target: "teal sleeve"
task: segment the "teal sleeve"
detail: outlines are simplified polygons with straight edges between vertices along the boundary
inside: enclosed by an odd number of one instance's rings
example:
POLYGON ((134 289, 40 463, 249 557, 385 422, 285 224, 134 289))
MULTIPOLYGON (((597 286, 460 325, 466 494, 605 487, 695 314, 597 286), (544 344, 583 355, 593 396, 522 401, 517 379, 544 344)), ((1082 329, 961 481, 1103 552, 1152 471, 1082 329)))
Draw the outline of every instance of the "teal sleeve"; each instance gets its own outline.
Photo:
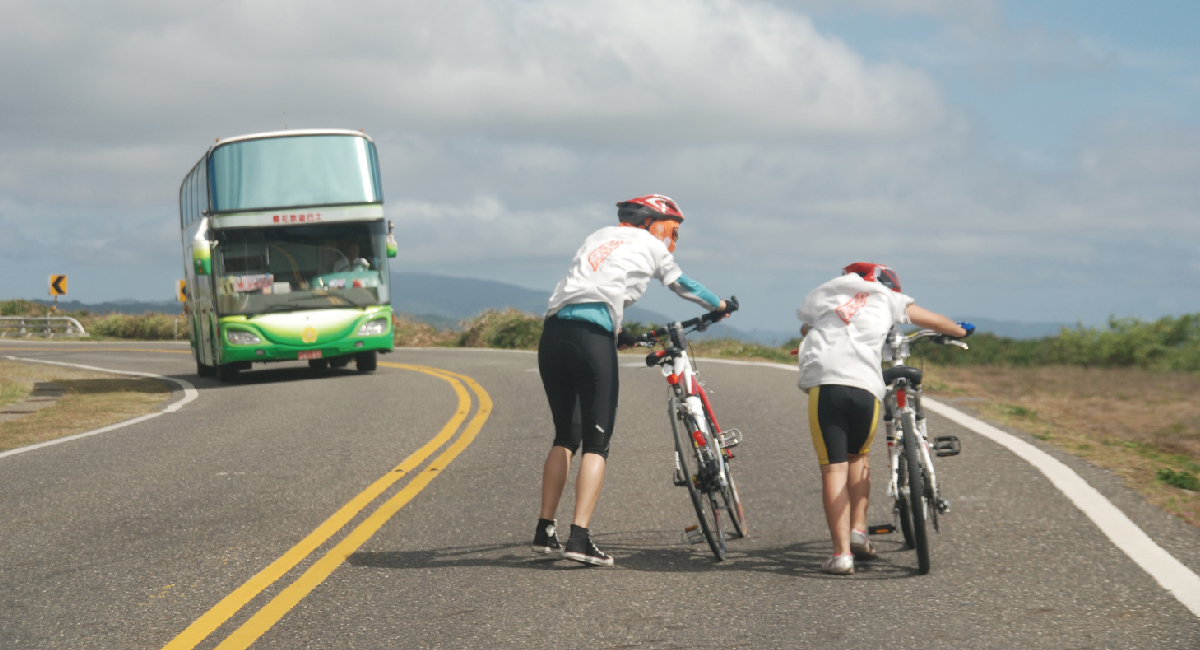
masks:
POLYGON ((676 281, 669 285, 672 291, 686 299, 714 310, 719 309, 721 300, 718 296, 699 283, 682 273, 676 281))

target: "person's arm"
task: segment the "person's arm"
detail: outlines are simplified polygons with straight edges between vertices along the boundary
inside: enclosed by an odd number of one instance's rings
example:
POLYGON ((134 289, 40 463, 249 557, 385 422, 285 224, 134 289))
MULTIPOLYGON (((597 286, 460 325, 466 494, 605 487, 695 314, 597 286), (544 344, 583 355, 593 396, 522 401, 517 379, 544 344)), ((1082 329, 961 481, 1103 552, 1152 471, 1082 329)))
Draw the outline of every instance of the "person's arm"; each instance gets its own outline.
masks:
POLYGON ((913 324, 925 329, 931 329, 942 334, 957 338, 967 336, 967 330, 945 316, 930 311, 911 303, 906 309, 906 313, 913 324))
POLYGON ((811 329, 811 325, 805 322, 800 329, 800 333, 801 337, 805 337, 811 329))
POLYGON ((722 311, 726 309, 726 302, 699 283, 685 275, 680 274, 676 280, 667 285, 671 290, 681 297, 713 311, 722 311))

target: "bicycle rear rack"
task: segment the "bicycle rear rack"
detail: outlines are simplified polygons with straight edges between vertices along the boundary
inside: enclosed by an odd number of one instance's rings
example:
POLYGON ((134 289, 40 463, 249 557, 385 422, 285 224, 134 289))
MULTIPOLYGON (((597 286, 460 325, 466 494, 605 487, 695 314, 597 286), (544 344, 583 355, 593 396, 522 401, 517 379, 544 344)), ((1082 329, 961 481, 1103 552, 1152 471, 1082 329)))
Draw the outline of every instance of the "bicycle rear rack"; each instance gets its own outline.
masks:
POLYGON ((721 432, 718 441, 720 448, 725 449, 731 448, 740 444, 743 439, 743 433, 738 429, 729 429, 721 432))

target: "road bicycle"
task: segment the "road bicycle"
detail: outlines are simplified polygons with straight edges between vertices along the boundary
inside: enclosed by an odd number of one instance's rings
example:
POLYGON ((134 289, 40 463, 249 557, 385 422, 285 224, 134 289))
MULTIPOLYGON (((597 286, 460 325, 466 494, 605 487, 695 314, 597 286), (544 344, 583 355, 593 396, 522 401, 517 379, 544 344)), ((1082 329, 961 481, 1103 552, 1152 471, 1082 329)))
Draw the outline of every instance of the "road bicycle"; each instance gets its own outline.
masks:
MULTIPOLYGON (((887 495, 895 500, 893 512, 899 523, 906 545, 917 550, 919 574, 924 575, 930 571, 929 541, 927 523, 931 523, 935 532, 939 532, 938 516, 950 513, 950 502, 942 497, 937 481, 933 457, 957 456, 962 450, 957 436, 947 435, 934 438, 931 455, 925 415, 921 403, 922 370, 905 364, 912 345, 921 340, 968 349, 967 344, 930 330, 922 330, 906 336, 898 327, 893 327, 885 340, 884 359, 894 364, 883 371, 884 383, 889 386, 884 399, 884 416, 890 472, 887 495)), ((880 533, 893 532, 895 527, 878 527, 880 533)))
POLYGON ((705 540, 718 560, 726 559, 726 520, 732 524, 732 535, 747 536, 747 527, 740 495, 729 466, 734 456, 732 449, 742 442, 742 433, 737 429, 722 429, 715 416, 708 395, 688 354, 687 333, 703 330, 737 308, 736 296, 726 301, 729 309, 723 312, 712 312, 687 321, 672 323, 665 327, 635 337, 636 346, 653 348, 660 344, 664 347, 646 356, 647 367, 659 366, 668 383, 668 414, 674 438, 674 485, 687 488, 699 521, 699 527, 692 526, 685 529, 688 539, 695 544, 705 540))

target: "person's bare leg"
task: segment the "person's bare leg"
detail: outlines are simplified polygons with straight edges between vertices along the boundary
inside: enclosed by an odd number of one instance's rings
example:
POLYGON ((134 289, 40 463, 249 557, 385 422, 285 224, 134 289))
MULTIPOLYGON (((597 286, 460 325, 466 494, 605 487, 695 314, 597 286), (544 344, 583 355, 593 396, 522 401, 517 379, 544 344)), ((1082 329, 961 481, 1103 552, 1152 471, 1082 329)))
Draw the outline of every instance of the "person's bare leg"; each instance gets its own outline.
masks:
POLYGON ((582 457, 577 479, 576 494, 576 504, 573 524, 582 528, 588 528, 590 520, 599 496, 604 480, 606 465, 606 460, 602 455, 591 453, 585 453, 582 457))
POLYGON ((833 463, 821 466, 823 502, 835 555, 849 553, 850 513, 850 501, 847 486, 848 463, 833 463))
POLYGON ((556 445, 551 447, 544 464, 540 518, 544 519, 553 520, 563 491, 566 483, 573 454, 571 450, 556 445))
POLYGON ((847 481, 849 497, 850 515, 850 528, 865 532, 870 489, 870 476, 868 455, 848 454, 848 477, 847 481))

